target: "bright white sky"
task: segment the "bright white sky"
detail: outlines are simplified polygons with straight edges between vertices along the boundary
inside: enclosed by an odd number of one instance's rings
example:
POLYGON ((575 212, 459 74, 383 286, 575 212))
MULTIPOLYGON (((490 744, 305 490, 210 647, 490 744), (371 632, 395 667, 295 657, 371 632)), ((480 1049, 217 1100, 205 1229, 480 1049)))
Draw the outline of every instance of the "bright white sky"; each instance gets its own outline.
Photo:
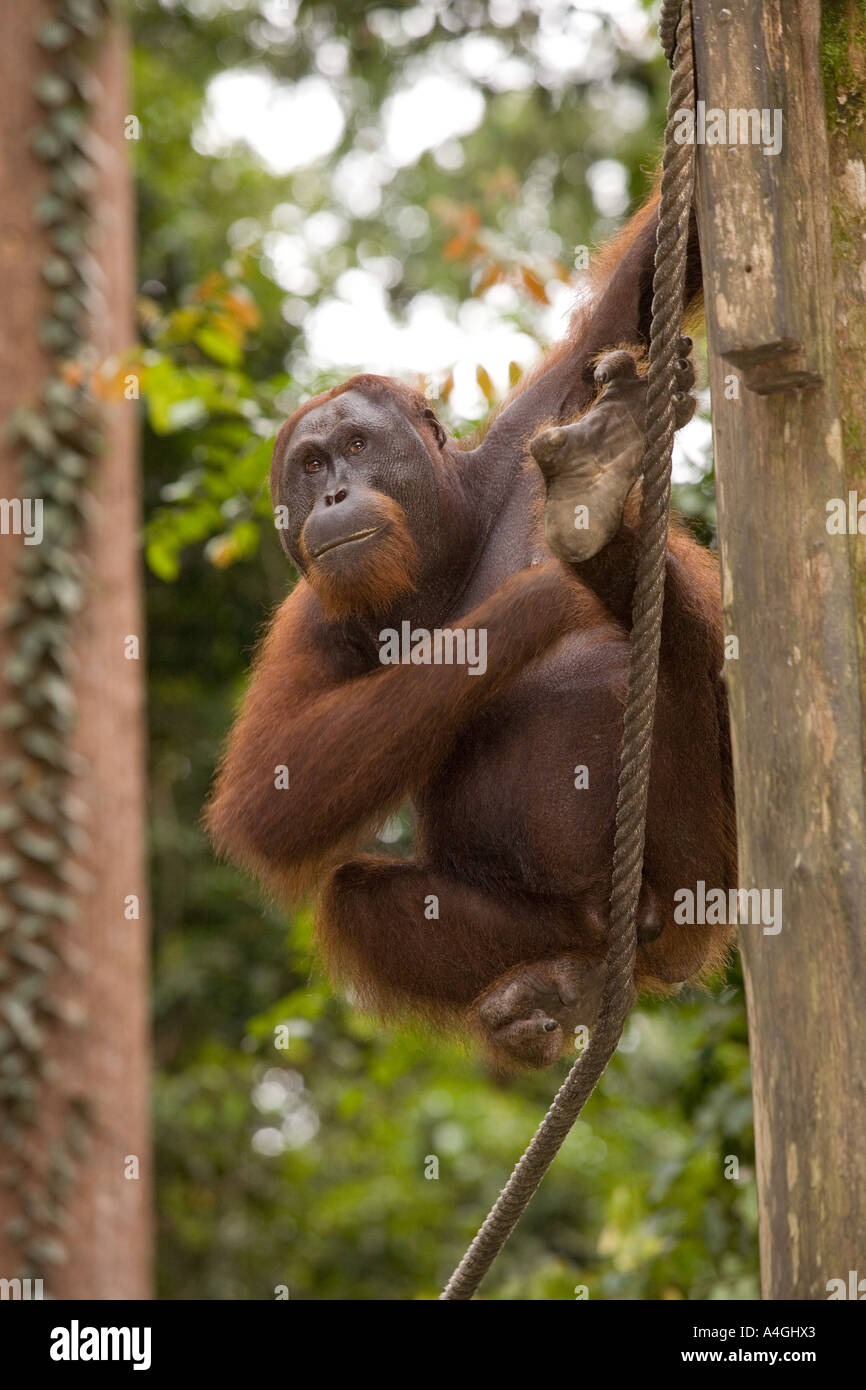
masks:
MULTIPOLYGON (((534 341, 503 317, 514 305, 514 290, 498 285, 478 300, 460 304, 433 293, 418 295, 399 321, 390 311, 387 292, 400 268, 384 259, 364 260, 338 277, 333 295, 306 314, 304 299, 317 290, 316 258, 341 242, 346 225, 334 213, 320 212, 302 221, 291 203, 277 207, 263 244, 275 279, 287 291, 286 315, 294 323, 303 318, 309 376, 324 368, 431 374, 435 379, 454 369, 452 407, 458 416, 474 418, 484 410, 474 371, 482 363, 501 392, 506 388, 510 361, 528 366, 539 353, 534 341)), ((381 110, 382 139, 374 149, 358 147, 335 166, 331 182, 336 203, 363 216, 376 216, 382 189, 396 172, 430 150, 445 169, 462 163, 460 138, 476 128, 484 116, 484 97, 476 83, 479 78, 507 90, 521 89, 537 78, 527 62, 510 56, 494 35, 475 35, 447 43, 447 56, 432 49, 381 110)), ((276 175, 287 175, 328 158, 345 131, 338 84, 348 62, 345 46, 335 41, 320 46, 316 72, 294 84, 280 83, 264 70, 226 70, 211 81, 205 115, 193 141, 199 151, 215 156, 244 141, 276 175)), ((613 65, 594 7, 579 0, 540 0, 541 28, 537 49, 540 79, 553 89, 588 73, 602 79, 613 65)), ((619 217, 627 206, 625 170, 615 159, 601 159, 589 169, 588 182, 600 214, 619 217)), ((638 52, 651 51, 657 39, 638 0, 606 0, 605 11, 616 21, 618 42, 638 52)), ((398 45, 429 30, 437 0, 426 0, 402 14, 372 10, 370 19, 386 41, 398 45)), ((548 288, 552 301, 538 328, 550 342, 562 334, 575 292, 553 280, 548 288)), ((642 123, 646 113, 641 93, 626 91, 611 119, 623 132, 642 123)), ((267 18, 282 33, 295 18, 292 0, 271 0, 267 18)), ((518 0, 487 0, 493 23, 512 21, 518 0)), ((426 232, 427 214, 421 208, 405 210, 407 236, 426 232)), ((697 423, 683 439, 689 454, 700 458, 705 440, 697 423)), ((258 238, 261 228, 238 223, 233 236, 236 246, 258 238)), ((677 476, 695 476, 681 457, 677 476)))

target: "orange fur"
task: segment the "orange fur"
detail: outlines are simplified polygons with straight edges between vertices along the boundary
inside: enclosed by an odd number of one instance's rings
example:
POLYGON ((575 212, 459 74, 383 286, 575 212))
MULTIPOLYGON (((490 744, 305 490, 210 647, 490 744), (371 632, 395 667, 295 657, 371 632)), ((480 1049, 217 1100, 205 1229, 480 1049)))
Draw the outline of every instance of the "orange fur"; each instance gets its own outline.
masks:
POLYGON ((392 603, 414 591, 420 563, 418 549, 408 529, 405 512, 393 498, 378 494, 377 509, 381 518, 384 534, 376 541, 375 548, 364 553, 358 565, 353 566, 348 577, 341 571, 339 583, 332 577, 326 566, 316 561, 308 552, 302 531, 300 545, 307 580, 318 596, 328 617, 337 621, 344 621, 370 611, 383 611, 392 603))
MULTIPOLYGON (((618 759, 635 563, 639 488, 629 494, 620 531, 598 555, 569 571, 557 562, 535 564, 540 478, 521 469, 527 440, 543 424, 574 420, 596 394, 591 369, 599 354, 620 344, 646 345, 657 205, 653 198, 601 257, 566 338, 523 380, 476 449, 446 444, 422 394, 378 376, 360 375, 302 406, 280 432, 283 442, 302 416, 348 389, 387 397, 416 429, 422 455, 413 459, 409 430, 406 468, 428 477, 430 459, 451 541, 447 569, 430 565, 430 537, 391 499, 382 499, 390 524, 346 587, 302 550, 309 574, 278 610, 264 643, 216 780, 206 819, 216 847, 254 872, 282 899, 317 885, 323 890, 316 930, 330 970, 383 1015, 410 1010, 436 1022, 472 1017, 473 1002, 499 982, 563 952, 581 965, 601 958, 609 892, 618 759), (486 632, 487 670, 476 675, 459 666, 378 665, 376 641, 380 613, 398 600, 406 618, 486 632), (418 858, 412 862, 349 857, 368 831, 409 796, 419 812, 418 858), (592 795, 573 790, 573 768, 578 761, 590 767, 592 795), (274 786, 277 766, 289 769, 289 788, 274 786), (427 920, 425 902, 437 901, 438 916, 427 920)), ((710 970, 723 959, 732 933, 725 927, 684 928, 673 922, 673 892, 702 878, 719 887, 736 882, 736 860, 718 565, 689 535, 671 529, 647 824, 644 886, 663 918, 662 931, 639 948, 636 982, 657 991, 710 970)))

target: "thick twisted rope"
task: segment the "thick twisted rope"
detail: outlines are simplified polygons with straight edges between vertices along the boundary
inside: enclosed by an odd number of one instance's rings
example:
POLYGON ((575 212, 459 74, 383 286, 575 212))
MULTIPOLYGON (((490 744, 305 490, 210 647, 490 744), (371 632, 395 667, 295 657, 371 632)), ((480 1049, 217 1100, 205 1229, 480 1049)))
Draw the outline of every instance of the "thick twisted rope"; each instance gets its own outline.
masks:
POLYGON ((664 0, 660 24, 661 43, 673 67, 666 125, 654 278, 647 392, 647 435, 643 466, 642 500, 630 644, 630 666, 619 776, 606 971, 599 1017, 587 1046, 565 1079, 536 1133, 439 1299, 470 1300, 521 1216, 617 1048, 634 996, 633 978, 636 954, 636 918, 642 876, 648 787, 665 580, 672 449, 675 430, 674 373, 682 315, 693 176, 693 147, 673 141, 674 113, 695 107, 690 0, 664 0))

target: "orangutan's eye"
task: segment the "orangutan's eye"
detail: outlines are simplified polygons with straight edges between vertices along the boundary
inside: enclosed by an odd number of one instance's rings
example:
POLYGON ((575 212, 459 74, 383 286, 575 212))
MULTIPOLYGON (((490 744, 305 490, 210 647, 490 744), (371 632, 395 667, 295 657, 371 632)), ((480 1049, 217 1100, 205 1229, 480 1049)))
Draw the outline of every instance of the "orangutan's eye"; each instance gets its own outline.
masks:
POLYGON ((365 441, 362 437, 358 436, 352 439, 349 445, 348 450, 349 453, 354 455, 360 453, 365 447, 365 441))
POLYGON ((304 466, 304 472, 310 474, 319 471, 323 465, 317 458, 310 458, 305 461, 304 466))

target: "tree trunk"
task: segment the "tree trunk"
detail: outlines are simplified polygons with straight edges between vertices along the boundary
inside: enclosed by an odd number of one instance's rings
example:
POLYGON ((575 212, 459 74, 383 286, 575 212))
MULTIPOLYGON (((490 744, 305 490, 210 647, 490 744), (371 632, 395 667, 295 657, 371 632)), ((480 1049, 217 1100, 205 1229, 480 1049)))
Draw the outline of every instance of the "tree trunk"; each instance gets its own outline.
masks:
MULTIPOLYGON (((124 639, 142 634, 135 404, 129 401, 89 405, 105 444, 101 454, 88 427, 63 429, 62 415, 39 406, 47 384, 78 381, 79 368, 63 364, 95 362, 129 347, 133 337, 134 274, 132 196, 125 137, 127 52, 119 26, 108 22, 90 40, 66 23, 64 0, 20 0, 8 8, 0 57, 0 140, 6 158, 0 168, 0 245, 2 249, 4 322, 0 350, 0 417, 36 404, 35 420, 52 429, 57 461, 44 475, 51 490, 61 477, 60 460, 85 471, 70 493, 60 488, 45 497, 46 536, 28 555, 21 536, 0 536, 0 591, 15 602, 46 602, 56 641, 33 682, 15 681, 6 662, 22 652, 39 626, 29 608, 16 628, 0 628, 0 702, 5 713, 0 768, 11 823, 3 822, 2 862, 12 866, 2 887, 0 1038, 0 1156, 7 1188, 0 1187, 0 1278, 42 1278, 45 1298, 137 1299, 150 1297, 151 1163, 149 1152, 146 893, 144 855, 143 660, 124 639), (80 205, 90 244, 77 250, 62 238, 74 224, 62 216, 47 227, 34 218, 34 205, 56 177, 64 197, 78 196, 67 182, 75 161, 65 156, 53 165, 31 147, 31 133, 76 103, 57 83, 73 59, 95 78, 86 151, 95 183, 80 205), (58 256, 80 256, 82 280, 67 286, 85 302, 74 344, 40 343, 40 325, 75 303, 58 296, 58 256), (44 725, 55 745, 24 745, 14 711, 42 689, 54 693, 60 713, 44 725), (83 604, 70 619, 58 594, 84 560, 83 604), (68 557, 47 526, 56 517, 73 537, 69 573, 43 569, 68 557), (65 668, 70 651, 74 721, 66 720, 65 668), (32 556, 38 570, 23 578, 19 566, 32 556), (83 521, 74 521, 83 494, 89 501, 83 521), (64 920, 68 899, 78 913, 64 920)), ((29 449, 4 439, 0 465, 0 494, 18 497, 29 449)))
MULTIPOLYGON (((741 886, 782 891, 782 930, 768 935, 761 924, 741 926, 752 1054, 763 1294, 772 1299, 823 1299, 863 1263, 866 1226, 866 928, 866 829, 856 604, 848 537, 828 531, 828 502, 846 497, 849 435, 865 415, 853 397, 866 372, 866 336, 859 329, 840 374, 838 324, 855 312, 862 327, 863 265, 862 200, 856 234, 837 256, 835 287, 831 251, 831 189, 819 53, 820 4, 731 0, 727 23, 709 0, 693 0, 699 98, 714 108, 782 109, 784 141, 777 156, 752 145, 703 145, 697 149, 699 222, 703 246, 726 629, 739 641, 739 658, 726 663, 733 733, 741 886)), ((859 155, 851 190, 863 198, 863 162, 859 155)))
MULTIPOLYGON (((866 122, 863 117, 866 100, 866 12, 861 0, 835 0, 822 6, 822 62, 829 137, 831 248, 834 289, 834 330, 840 413, 845 463, 845 488, 866 499, 866 400, 863 389, 863 367, 866 360, 866 122)), ((866 739, 866 521, 862 529, 848 538, 858 614, 861 706, 864 748, 866 739)))

